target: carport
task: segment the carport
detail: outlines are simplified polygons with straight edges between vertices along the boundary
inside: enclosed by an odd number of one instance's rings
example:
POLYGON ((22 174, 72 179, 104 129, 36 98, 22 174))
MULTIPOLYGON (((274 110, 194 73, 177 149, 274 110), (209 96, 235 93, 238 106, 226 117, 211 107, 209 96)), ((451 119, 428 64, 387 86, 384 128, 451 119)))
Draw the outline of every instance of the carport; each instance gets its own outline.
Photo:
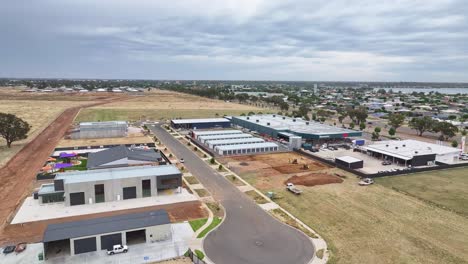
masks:
POLYGON ((171 237, 171 230, 169 216, 165 210, 153 211, 118 215, 114 216, 62 223, 48 225, 43 238, 44 252, 46 257, 54 257, 60 254, 69 254, 73 255, 101 250, 111 249, 113 245, 120 244, 134 244, 143 243, 164 237, 171 237))

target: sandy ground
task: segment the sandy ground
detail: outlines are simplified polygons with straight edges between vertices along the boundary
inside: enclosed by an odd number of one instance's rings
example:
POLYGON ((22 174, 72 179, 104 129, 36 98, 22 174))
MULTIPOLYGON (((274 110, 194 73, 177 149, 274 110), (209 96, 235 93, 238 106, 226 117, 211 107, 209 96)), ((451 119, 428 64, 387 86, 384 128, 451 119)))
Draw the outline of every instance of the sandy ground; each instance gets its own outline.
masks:
POLYGON ((58 143, 57 147, 65 147, 86 146, 98 146, 103 145, 126 144, 134 144, 147 143, 151 143, 154 141, 149 137, 140 132, 137 133, 129 133, 127 137, 104 138, 84 139, 74 139, 64 138, 58 143))
POLYGON ((82 220, 131 213, 149 211, 162 209, 167 210, 171 222, 180 222, 194 219, 205 218, 208 216, 208 212, 202 207, 202 203, 198 201, 191 201, 193 202, 188 202, 166 205, 152 206, 140 208, 114 211, 102 213, 85 215, 63 218, 32 222, 23 224, 8 225, 0 231, 0 246, 5 244, 23 242, 33 243, 41 241, 44 232, 48 224, 82 220))
POLYGON ((243 177, 246 176, 252 178, 256 184, 262 187, 262 189, 279 188, 283 188, 286 182, 290 179, 298 184, 309 186, 341 182, 340 178, 334 174, 326 173, 329 166, 292 152, 287 153, 279 153, 255 155, 239 156, 219 158, 221 162, 243 177), (291 164, 296 158, 299 164, 291 164), (304 168, 304 164, 308 166, 308 169, 304 168))

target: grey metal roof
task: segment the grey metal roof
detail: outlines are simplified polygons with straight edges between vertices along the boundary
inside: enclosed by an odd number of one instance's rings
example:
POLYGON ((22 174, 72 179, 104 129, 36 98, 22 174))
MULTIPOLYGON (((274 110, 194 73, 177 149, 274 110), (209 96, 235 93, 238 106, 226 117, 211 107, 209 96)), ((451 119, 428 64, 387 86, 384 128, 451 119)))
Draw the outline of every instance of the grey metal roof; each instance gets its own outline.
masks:
POLYGON ((270 142, 266 142, 262 143, 245 144, 231 145, 225 145, 217 146, 216 149, 224 151, 225 150, 229 150, 248 149, 258 148, 273 147, 278 147, 278 145, 274 143, 270 142))
POLYGON ((335 159, 339 160, 349 163, 361 162, 363 160, 359 159, 355 158, 356 157, 346 156, 341 156, 343 157, 338 157, 335 159))
POLYGON ((233 134, 242 134, 243 132, 239 130, 217 130, 203 131, 195 130, 193 131, 196 136, 216 135, 233 134))
POLYGON ((135 213, 90 219, 63 223, 53 224, 48 225, 43 237, 43 242, 47 242, 73 238, 76 238, 101 234, 141 228, 166 224, 170 224, 169 216, 165 210, 158 210, 147 212, 135 213))
POLYGON ((255 137, 250 137, 248 138, 228 139, 214 140, 210 140, 205 142, 206 144, 211 145, 221 145, 240 144, 255 143, 266 142, 263 139, 255 137))
POLYGON ((148 150, 133 148, 128 148, 122 145, 115 147, 111 148, 98 152, 88 154, 88 158, 87 167, 89 169, 95 168, 107 163, 125 158, 127 158, 130 160, 146 161, 151 162, 156 162, 162 158, 160 153, 153 150, 152 149, 148 150))
POLYGON ((61 173, 57 173, 55 178, 56 180, 60 179, 64 180, 64 184, 110 180, 130 178, 140 177, 155 176, 177 175, 181 174, 180 170, 174 165, 161 165, 159 166, 138 166, 118 168, 103 169, 82 171, 74 171, 61 173))
POLYGON ((43 184, 41 185, 39 190, 38 193, 39 196, 47 194, 58 193, 63 193, 63 191, 55 191, 55 187, 54 183, 50 183, 48 184, 43 184))
POLYGON ((185 124, 198 123, 202 123, 221 122, 231 122, 230 120, 223 118, 206 118, 204 119, 175 119, 170 121, 174 123, 175 124, 185 124))
POLYGON ((127 122, 125 121, 105 121, 103 122, 82 122, 81 121, 80 126, 106 126, 123 125, 127 125, 127 122))
POLYGON ((411 160, 414 156, 435 154, 437 155, 454 154, 459 153, 460 149, 425 142, 414 140, 402 140, 400 141, 379 141, 374 144, 366 146, 366 149, 371 151, 406 160, 411 160))
POLYGON ((210 140, 227 139, 244 138, 248 138, 253 137, 252 135, 248 134, 229 134, 225 135, 215 135, 199 136, 198 139, 201 140, 210 140))

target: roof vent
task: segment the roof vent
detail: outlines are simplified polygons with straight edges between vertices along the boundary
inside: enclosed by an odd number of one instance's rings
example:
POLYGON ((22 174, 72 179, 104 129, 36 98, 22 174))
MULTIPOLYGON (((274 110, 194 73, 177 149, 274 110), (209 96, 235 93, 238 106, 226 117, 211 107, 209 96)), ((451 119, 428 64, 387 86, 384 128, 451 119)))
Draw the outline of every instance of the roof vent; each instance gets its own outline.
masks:
POLYGON ((256 122, 258 123, 259 121, 257 118, 256 122))
POLYGON ((404 145, 403 143, 402 147, 406 147, 405 143, 404 145))
POLYGON ((281 119, 285 120, 287 118, 283 116, 283 118, 281 119))
POLYGON ((415 151, 415 154, 418 154, 418 151, 415 151))
POLYGON ((293 119, 293 122, 296 122, 296 119, 293 119))
POLYGON ((387 145, 386 143, 386 147, 389 147, 388 143, 387 145))
POLYGON ((268 121, 267 125, 270 126, 270 123, 268 121))
POLYGON ((306 122, 306 125, 309 125, 309 122, 306 122))
POLYGON ((395 148, 396 149, 398 149, 397 145, 395 148))
POLYGON ((251 118, 249 117, 245 118, 248 120, 251 118))
POLYGON ((273 113, 273 117, 276 117, 275 113, 274 115, 273 113))

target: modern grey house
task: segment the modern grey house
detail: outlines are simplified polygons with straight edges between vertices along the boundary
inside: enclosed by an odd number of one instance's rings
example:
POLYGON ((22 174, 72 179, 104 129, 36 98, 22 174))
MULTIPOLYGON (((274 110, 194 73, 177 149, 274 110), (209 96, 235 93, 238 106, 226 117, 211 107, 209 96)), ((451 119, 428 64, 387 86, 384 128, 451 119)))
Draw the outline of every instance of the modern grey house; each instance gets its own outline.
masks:
POLYGON ((166 240, 171 238, 171 226, 168 214, 165 210, 152 211, 112 216, 69 222, 48 225, 43 237, 44 254, 48 258, 52 258, 66 255, 68 252, 72 255, 110 249, 115 245, 130 245, 140 243, 151 243, 166 240))
POLYGON ((89 153, 88 158, 87 165, 87 169, 91 170, 96 169, 124 167, 139 165, 160 165, 165 164, 165 160, 161 156, 160 152, 157 152, 152 149, 129 148, 123 145, 104 150, 99 152, 89 153))
POLYGON ((117 168, 59 173, 54 180, 53 187, 50 185, 42 185, 38 193, 40 203, 57 202, 64 201, 66 206, 71 206, 106 202, 123 200, 146 197, 157 196, 159 190, 172 189, 182 186, 182 174, 176 166, 172 165, 163 165, 159 166, 140 166, 117 168))
POLYGON ((108 121, 106 122, 83 122, 79 124, 78 130, 71 134, 71 139, 96 138, 124 137, 126 137, 128 130, 128 125, 126 121, 108 121))

